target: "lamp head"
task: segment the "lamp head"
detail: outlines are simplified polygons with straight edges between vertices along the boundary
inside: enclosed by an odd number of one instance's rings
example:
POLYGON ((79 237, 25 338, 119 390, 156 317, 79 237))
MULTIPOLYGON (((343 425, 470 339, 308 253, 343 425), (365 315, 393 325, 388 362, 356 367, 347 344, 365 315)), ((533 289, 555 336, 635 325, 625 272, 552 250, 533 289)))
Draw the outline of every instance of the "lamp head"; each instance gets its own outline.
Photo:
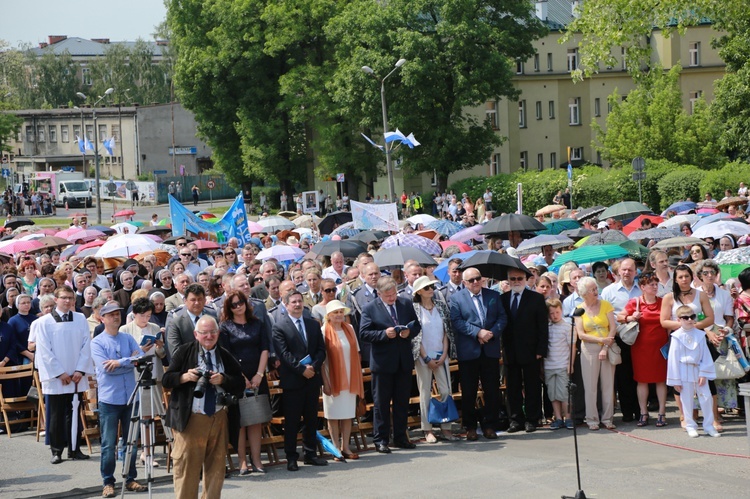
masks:
POLYGON ((86 100, 87 98, 87 96, 81 92, 76 92, 76 96, 77 96, 82 99, 86 100))
POLYGON ((396 68, 401 67, 406 61, 407 63, 406 59, 402 58, 398 60, 395 65, 396 68))
POLYGON ((105 96, 108 95, 112 94, 114 92, 114 88, 111 87, 107 89, 104 94, 105 96))
POLYGON ((364 66, 360 69, 364 72, 371 75, 374 75, 374 70, 368 66, 364 66))

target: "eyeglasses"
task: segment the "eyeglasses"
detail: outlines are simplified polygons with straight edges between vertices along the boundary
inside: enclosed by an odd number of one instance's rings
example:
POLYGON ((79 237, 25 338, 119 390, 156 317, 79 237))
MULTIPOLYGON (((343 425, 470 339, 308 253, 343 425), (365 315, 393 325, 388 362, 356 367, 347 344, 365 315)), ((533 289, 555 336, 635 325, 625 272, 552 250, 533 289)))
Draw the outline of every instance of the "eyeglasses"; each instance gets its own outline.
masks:
POLYGON ((431 284, 426 286, 425 286, 421 289, 426 290, 434 290, 435 288, 435 286, 431 284))
POLYGON ((704 276, 713 276, 717 275, 717 272, 713 271, 703 271, 702 274, 704 276))
POLYGON ((182 247, 187 245, 187 243, 185 242, 183 243, 177 243, 177 246, 182 247))
POLYGON ((241 306, 245 305, 245 302, 243 301, 236 301, 238 302, 234 302, 230 305, 232 309, 236 309, 241 307, 241 306))
POLYGON ((508 281, 515 282, 521 282, 525 280, 527 278, 523 277, 510 277, 509 276, 508 281))
POLYGON ((232 251, 233 252, 225 252, 225 255, 235 255, 236 253, 232 251))
POLYGON ((195 330, 198 335, 205 336, 215 336, 219 334, 219 331, 213 330, 204 332, 195 330))
POLYGON ((696 314, 691 314, 693 315, 685 316, 679 316, 679 319, 686 320, 694 320, 697 318, 696 314))
POLYGON ((193 255, 190 253, 180 253, 180 256, 183 257, 190 257, 193 255))
POLYGON ((260 282, 264 280, 263 277, 258 277, 254 278, 253 282, 260 282))
POLYGON ((322 289, 323 292, 327 293, 331 293, 336 291, 336 288, 328 288, 326 289, 322 289))
POLYGON ((468 279, 465 279, 465 282, 472 284, 478 281, 481 281, 482 277, 480 276, 481 277, 476 277, 468 279))

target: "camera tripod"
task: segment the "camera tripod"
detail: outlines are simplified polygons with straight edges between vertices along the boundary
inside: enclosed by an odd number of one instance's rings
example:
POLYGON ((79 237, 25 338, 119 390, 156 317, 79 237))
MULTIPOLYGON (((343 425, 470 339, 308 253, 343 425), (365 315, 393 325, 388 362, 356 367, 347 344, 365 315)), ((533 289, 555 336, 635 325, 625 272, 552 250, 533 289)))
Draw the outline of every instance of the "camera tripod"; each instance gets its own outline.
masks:
MULTIPOLYGON (((129 474, 132 453, 137 451, 137 443, 143 426, 144 439, 142 443, 143 450, 149 449, 145 465, 145 473, 147 481, 149 497, 152 497, 153 469, 153 460, 155 445, 155 416, 159 416, 163 423, 165 416, 165 409, 158 391, 152 388, 157 385, 150 372, 154 362, 136 363, 139 374, 136 387, 128 399, 128 405, 133 405, 128 434, 127 448, 123 460, 123 468, 122 475, 124 481, 120 497, 124 497, 125 489, 125 482, 129 474)), ((173 436, 169 427, 162 425, 168 442, 173 442, 173 436)))

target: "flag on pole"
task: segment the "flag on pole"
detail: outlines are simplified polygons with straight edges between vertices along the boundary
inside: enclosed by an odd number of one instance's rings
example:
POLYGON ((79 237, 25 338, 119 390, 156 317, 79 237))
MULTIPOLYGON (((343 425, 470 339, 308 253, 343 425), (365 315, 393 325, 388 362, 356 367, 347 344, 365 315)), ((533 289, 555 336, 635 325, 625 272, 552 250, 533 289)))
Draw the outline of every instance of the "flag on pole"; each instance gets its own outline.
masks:
POLYGON ((79 151, 84 154, 85 154, 85 146, 84 142, 82 138, 78 136, 76 136, 76 140, 78 144, 79 151))
POLYGON ((94 148, 92 144, 88 138, 84 136, 84 145, 86 150, 94 151, 94 148))
POLYGON ((113 151, 115 144, 115 140, 114 136, 112 137, 104 140, 102 144, 110 156, 114 155, 113 151))

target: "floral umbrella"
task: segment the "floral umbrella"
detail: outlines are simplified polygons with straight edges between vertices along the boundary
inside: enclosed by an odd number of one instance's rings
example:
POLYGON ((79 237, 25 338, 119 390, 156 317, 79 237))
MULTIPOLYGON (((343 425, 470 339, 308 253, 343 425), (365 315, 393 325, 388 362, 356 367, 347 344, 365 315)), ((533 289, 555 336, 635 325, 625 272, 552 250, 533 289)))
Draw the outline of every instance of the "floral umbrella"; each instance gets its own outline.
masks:
POLYGON ((442 253, 442 249, 439 244, 431 240, 415 234, 409 234, 399 233, 388 238, 382 243, 381 248, 384 249, 392 248, 397 246, 418 248, 431 255, 439 255, 442 253))

